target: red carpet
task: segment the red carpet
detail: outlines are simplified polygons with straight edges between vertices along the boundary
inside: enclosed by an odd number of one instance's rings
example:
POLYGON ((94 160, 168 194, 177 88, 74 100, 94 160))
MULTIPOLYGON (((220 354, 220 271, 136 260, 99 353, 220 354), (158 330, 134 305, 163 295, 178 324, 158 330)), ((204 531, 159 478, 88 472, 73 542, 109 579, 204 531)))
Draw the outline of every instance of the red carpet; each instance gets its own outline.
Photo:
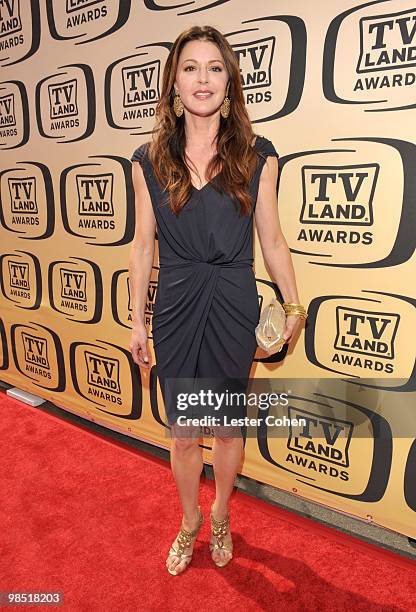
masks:
MULTIPOLYGON (((172 576, 164 569, 167 551, 179 528, 180 508, 169 464, 112 442, 0 393, 1 462, 2 498, 0 517, 2 527, 0 565, 0 592, 16 589, 64 592, 64 610, 89 611, 134 611, 199 610, 206 612, 224 610, 254 610, 383 611, 416 610, 416 563, 382 549, 249 497, 236 490, 230 502, 235 553, 230 565, 222 569, 214 567, 209 554, 209 506, 213 496, 213 482, 202 478, 200 502, 206 519, 195 547, 191 565, 182 576, 172 576)), ((23 611, 26 606, 9 608, 23 611)))

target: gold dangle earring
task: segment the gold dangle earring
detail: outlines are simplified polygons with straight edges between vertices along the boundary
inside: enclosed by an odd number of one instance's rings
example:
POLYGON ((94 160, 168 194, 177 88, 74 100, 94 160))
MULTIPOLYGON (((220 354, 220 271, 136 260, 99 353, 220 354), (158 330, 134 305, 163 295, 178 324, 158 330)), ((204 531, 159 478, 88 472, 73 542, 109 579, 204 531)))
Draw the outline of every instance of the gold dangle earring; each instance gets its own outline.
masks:
POLYGON ((184 109, 179 93, 175 91, 174 101, 173 106, 175 114, 178 117, 182 116, 184 109))
POLYGON ((227 97, 225 97, 221 106, 220 109, 221 114, 224 119, 228 118, 230 111, 230 100, 228 96, 228 90, 226 96, 227 97))

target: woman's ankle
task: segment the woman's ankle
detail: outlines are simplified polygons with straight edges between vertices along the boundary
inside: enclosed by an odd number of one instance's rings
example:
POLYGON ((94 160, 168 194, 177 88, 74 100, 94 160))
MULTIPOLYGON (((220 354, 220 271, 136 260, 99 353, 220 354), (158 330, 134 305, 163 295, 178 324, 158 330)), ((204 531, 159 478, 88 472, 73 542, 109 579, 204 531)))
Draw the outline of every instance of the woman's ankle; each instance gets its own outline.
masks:
POLYGON ((214 501, 211 508, 215 520, 220 521, 225 520, 225 519, 229 513, 229 509, 228 504, 226 505, 221 505, 214 501))
POLYGON ((182 521, 182 523, 185 529, 191 531, 196 527, 199 521, 199 512, 198 508, 196 508, 193 514, 183 514, 182 521))

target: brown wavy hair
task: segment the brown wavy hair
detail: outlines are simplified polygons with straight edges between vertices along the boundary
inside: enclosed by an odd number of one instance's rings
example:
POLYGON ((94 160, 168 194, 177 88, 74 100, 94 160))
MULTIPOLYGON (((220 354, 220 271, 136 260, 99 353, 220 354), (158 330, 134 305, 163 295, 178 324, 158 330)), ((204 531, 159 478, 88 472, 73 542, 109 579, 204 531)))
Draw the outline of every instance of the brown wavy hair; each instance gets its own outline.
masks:
POLYGON ((188 41, 201 40, 213 42, 219 48, 229 76, 228 93, 230 100, 230 113, 226 120, 220 114, 220 123, 216 139, 217 145, 217 153, 210 161, 207 168, 207 177, 214 188, 229 195, 235 203, 240 202, 240 214, 247 215, 251 212, 253 204, 249 189, 249 183, 255 171, 258 157, 252 145, 255 135, 253 131, 243 95, 237 58, 232 48, 222 33, 210 26, 192 26, 177 37, 169 53, 163 72, 161 96, 156 108, 156 121, 149 147, 149 157, 159 184, 168 195, 168 203, 173 213, 177 216, 192 194, 193 188, 189 169, 185 162, 185 112, 178 118, 173 111, 174 88, 179 56, 184 46, 188 41))

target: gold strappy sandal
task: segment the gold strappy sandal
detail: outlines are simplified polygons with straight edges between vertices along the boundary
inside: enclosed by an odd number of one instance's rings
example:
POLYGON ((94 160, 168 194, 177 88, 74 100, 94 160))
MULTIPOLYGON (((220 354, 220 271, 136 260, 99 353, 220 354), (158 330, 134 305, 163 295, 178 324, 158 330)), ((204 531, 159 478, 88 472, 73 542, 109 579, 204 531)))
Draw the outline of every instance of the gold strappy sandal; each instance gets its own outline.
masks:
POLYGON ((227 559, 222 563, 217 562, 213 559, 214 563, 219 567, 224 567, 232 559, 233 547, 232 542, 227 544, 224 542, 224 538, 226 535, 230 527, 230 518, 228 512, 226 518, 221 521, 214 519, 211 506, 210 518, 212 535, 215 537, 216 541, 215 543, 211 541, 210 544, 211 556, 215 549, 216 550, 219 549, 227 551, 230 555, 228 559, 227 559))
POLYGON ((174 556, 175 556, 182 560, 185 560, 186 563, 184 568, 178 572, 167 567, 169 573, 173 575, 178 575, 184 572, 191 561, 193 552, 191 553, 185 553, 184 550, 190 546, 192 542, 192 539, 196 537, 204 521, 204 517, 198 505, 199 518, 197 527, 192 531, 187 530, 181 525, 179 533, 177 537, 178 544, 176 550, 173 545, 171 546, 168 554, 168 558, 174 556))

